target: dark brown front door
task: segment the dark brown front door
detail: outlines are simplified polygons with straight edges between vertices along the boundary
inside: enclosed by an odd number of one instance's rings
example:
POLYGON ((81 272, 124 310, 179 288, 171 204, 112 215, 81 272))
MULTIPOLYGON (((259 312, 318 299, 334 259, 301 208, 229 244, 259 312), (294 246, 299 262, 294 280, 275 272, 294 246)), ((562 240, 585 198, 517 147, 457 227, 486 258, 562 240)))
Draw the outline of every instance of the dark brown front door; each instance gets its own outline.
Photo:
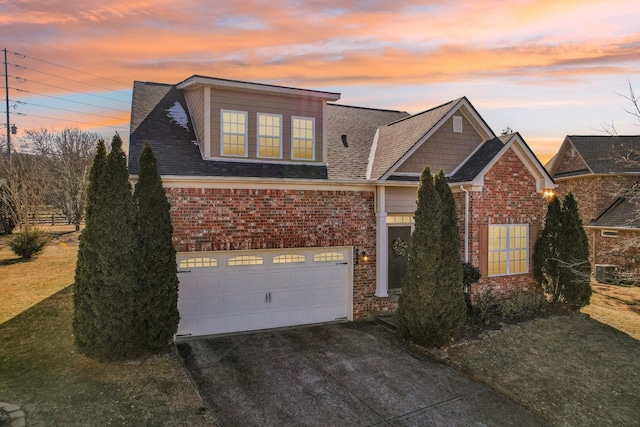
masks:
POLYGON ((398 238, 400 239, 408 244, 411 237, 411 226, 390 226, 388 229, 388 289, 400 288, 403 279, 406 274, 407 266, 407 255, 402 256, 397 254, 394 250, 394 244, 398 238))

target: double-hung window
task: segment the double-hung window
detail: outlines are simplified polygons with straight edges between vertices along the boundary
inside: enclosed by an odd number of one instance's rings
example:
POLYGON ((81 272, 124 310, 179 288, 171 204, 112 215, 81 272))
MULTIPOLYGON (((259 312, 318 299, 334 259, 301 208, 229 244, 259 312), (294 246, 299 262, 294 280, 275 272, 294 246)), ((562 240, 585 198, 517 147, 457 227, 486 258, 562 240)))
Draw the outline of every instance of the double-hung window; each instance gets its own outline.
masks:
POLYGON ((257 114, 258 124, 258 157, 281 158, 282 156, 282 117, 279 115, 259 113, 257 114))
POLYGON ((293 159, 314 160, 315 140, 315 122, 314 118, 296 117, 292 117, 292 155, 293 159))
POLYGON ((232 156, 247 157, 247 112, 226 110, 221 110, 221 154, 225 156, 232 156))
POLYGON ((508 225, 489 225, 488 232, 488 276, 494 276, 527 273, 529 269, 528 263, 529 257, 528 224, 510 224, 508 225))

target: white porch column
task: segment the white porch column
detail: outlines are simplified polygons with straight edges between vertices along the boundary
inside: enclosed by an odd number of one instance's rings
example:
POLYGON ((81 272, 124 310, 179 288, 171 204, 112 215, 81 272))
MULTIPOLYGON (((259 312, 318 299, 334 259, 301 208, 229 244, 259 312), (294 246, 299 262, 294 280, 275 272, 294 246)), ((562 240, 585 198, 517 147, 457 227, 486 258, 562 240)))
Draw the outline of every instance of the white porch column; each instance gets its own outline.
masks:
POLYGON ((385 187, 376 187, 376 289, 375 296, 380 297, 388 297, 388 243, 387 216, 385 204, 385 187))

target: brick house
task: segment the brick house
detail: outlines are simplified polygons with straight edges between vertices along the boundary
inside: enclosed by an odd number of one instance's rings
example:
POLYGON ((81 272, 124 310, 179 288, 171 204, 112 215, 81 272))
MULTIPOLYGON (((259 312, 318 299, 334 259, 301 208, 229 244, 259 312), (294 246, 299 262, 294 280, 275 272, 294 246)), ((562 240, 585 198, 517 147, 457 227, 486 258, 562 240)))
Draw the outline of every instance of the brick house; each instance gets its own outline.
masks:
POLYGON ((615 269, 620 273, 632 274, 640 268, 640 250, 637 243, 640 236, 640 213, 638 203, 638 184, 640 180, 640 163, 637 156, 640 151, 640 136, 583 136, 567 135, 558 152, 546 167, 557 183, 558 196, 563 197, 571 190, 579 204, 580 213, 590 244, 590 256, 593 272, 598 275, 600 271, 615 269))
POLYGON ((199 335, 341 320, 359 320, 373 313, 395 311, 407 260, 400 249, 410 238, 418 179, 425 165, 445 170, 458 205, 463 259, 481 267, 484 278, 501 295, 531 288, 534 282, 530 273, 530 253, 546 207, 545 193, 556 185, 518 133, 497 137, 465 96, 414 115, 405 112, 340 105, 338 93, 198 76, 193 76, 175 85, 135 81, 133 91, 129 161, 131 177, 136 180, 138 158, 145 141, 152 145, 170 202, 180 282, 179 309, 182 317, 177 335, 199 335))

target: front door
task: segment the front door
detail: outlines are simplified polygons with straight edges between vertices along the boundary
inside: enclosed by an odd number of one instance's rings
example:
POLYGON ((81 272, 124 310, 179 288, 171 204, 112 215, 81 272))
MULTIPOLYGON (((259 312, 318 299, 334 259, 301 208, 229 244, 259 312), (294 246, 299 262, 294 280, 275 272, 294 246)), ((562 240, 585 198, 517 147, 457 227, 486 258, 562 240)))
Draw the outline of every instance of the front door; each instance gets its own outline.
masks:
POLYGON ((411 235, 411 226, 388 226, 388 289, 400 288, 407 271, 407 254, 405 250, 410 241, 411 235))

